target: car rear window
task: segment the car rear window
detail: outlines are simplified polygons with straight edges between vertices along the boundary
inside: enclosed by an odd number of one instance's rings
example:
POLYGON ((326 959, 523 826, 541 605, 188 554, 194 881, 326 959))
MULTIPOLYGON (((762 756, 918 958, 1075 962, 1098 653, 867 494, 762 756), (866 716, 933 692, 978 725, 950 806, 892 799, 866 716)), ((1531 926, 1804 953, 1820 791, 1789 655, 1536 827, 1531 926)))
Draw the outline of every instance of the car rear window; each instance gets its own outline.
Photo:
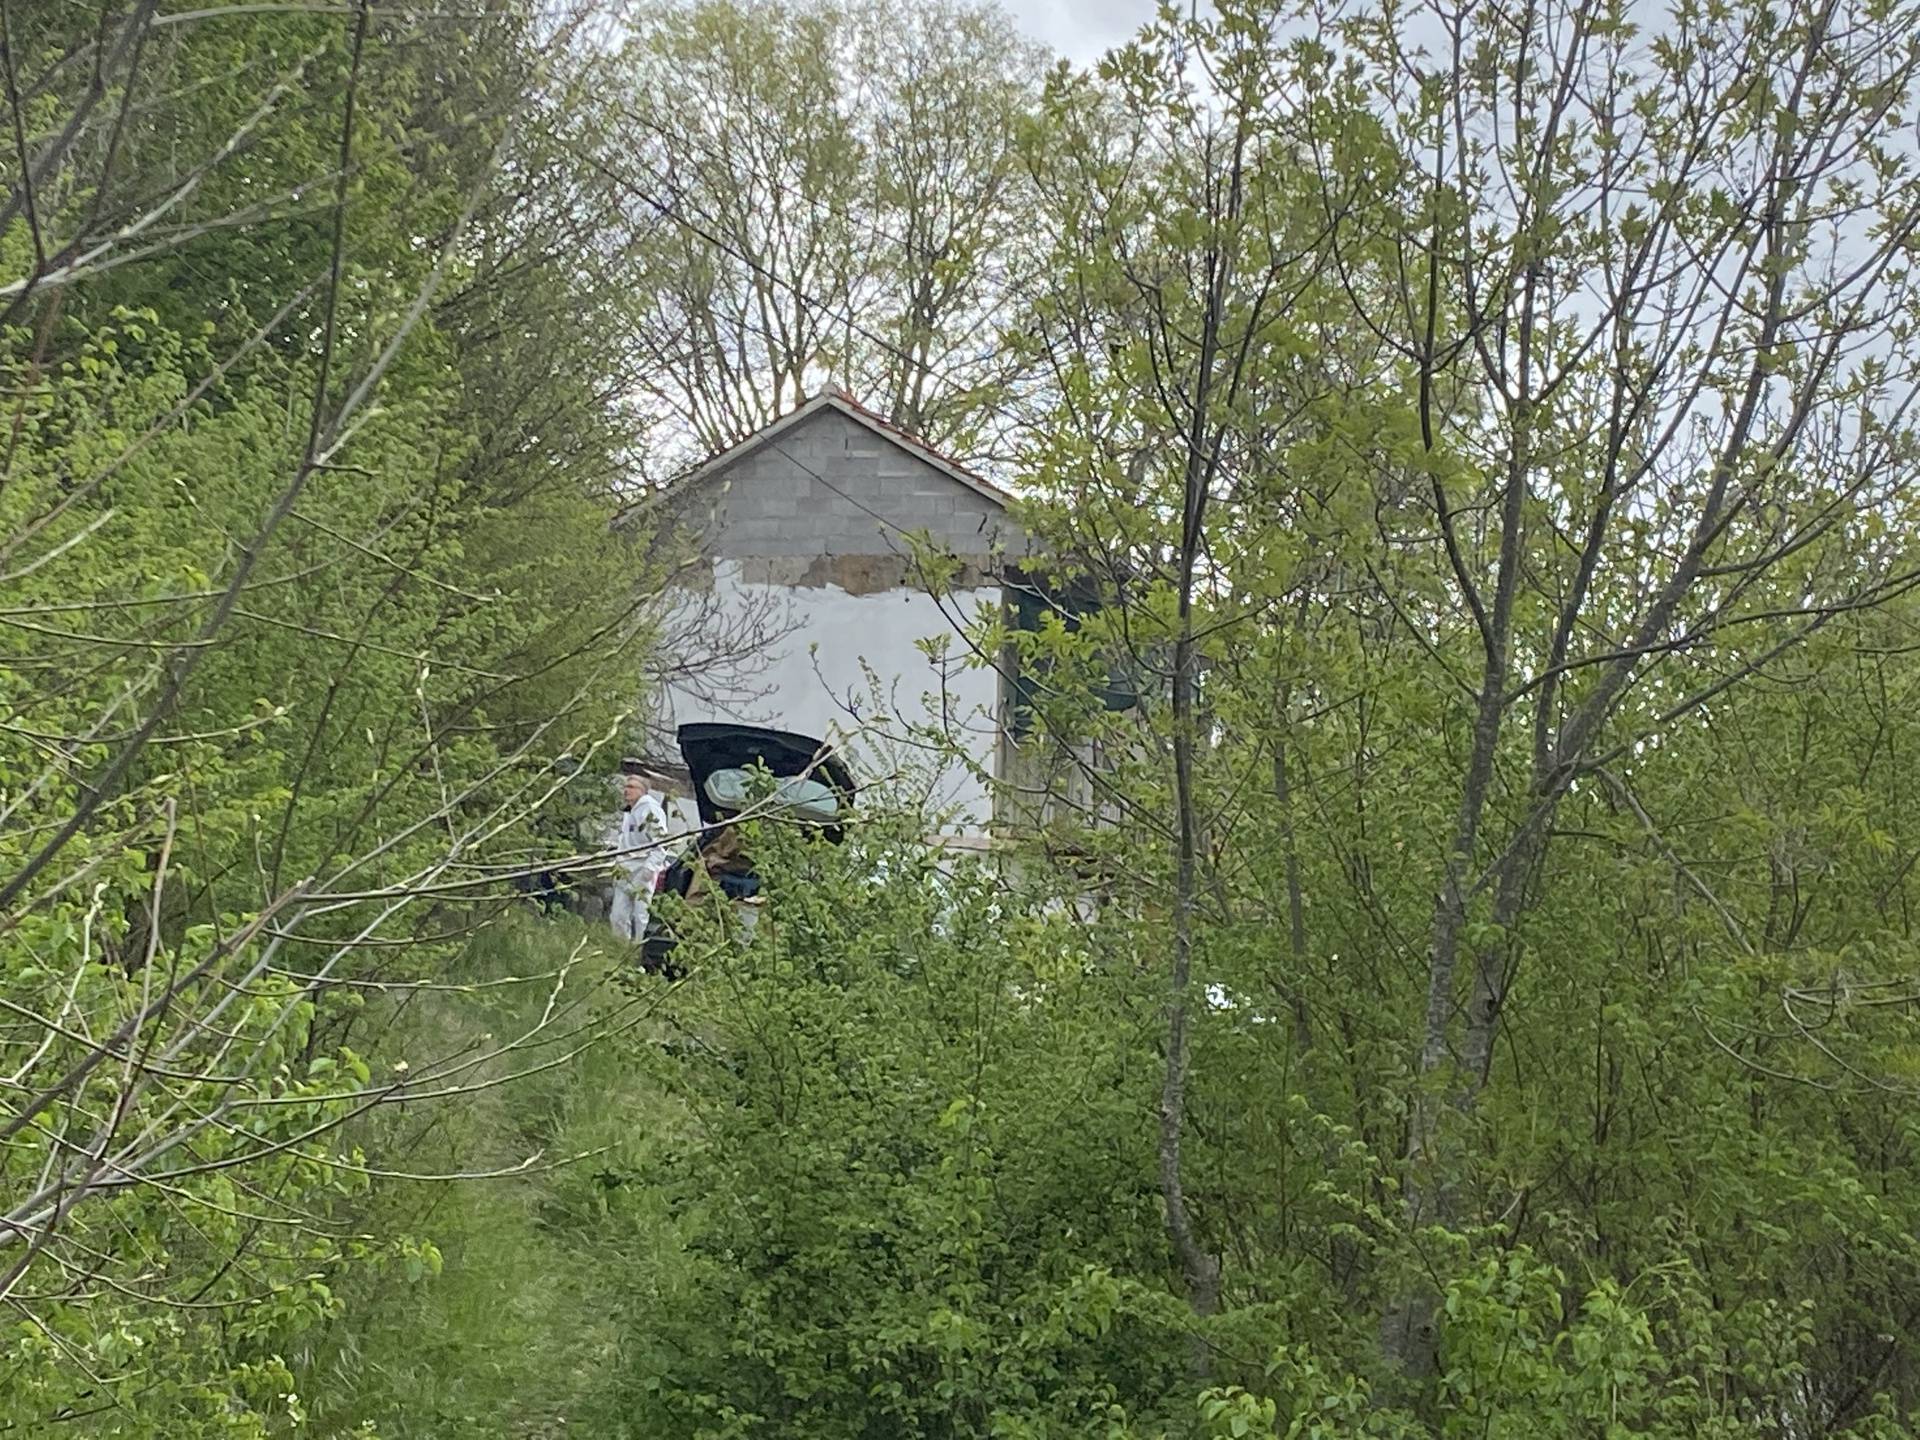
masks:
POLYGON ((782 813, 813 823, 831 823, 839 817, 840 798, 831 787, 812 778, 790 777, 774 780, 771 796, 764 789, 766 780, 745 769, 725 768, 714 771, 707 779, 705 788, 709 799, 724 811, 742 812, 764 797, 769 812, 782 813))

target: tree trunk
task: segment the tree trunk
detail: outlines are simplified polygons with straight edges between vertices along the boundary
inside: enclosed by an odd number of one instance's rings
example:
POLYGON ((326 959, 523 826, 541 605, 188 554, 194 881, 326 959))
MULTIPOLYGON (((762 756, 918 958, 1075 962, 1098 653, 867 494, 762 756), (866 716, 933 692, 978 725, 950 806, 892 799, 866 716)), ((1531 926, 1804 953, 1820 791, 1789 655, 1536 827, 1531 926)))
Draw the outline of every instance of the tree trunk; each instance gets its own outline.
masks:
POLYGON ((1296 837, 1285 738, 1276 741, 1274 755, 1274 788, 1281 812, 1284 870, 1288 908, 1290 954, 1293 968, 1287 986, 1294 1019, 1296 1048, 1303 1053, 1312 1046, 1311 1017, 1301 979, 1307 949, 1303 886, 1296 837))
MULTIPOLYGON (((1242 167, 1246 137, 1243 129, 1236 141, 1225 210, 1215 213, 1216 235, 1207 259, 1207 297, 1186 433, 1182 472, 1182 519, 1178 557, 1177 618, 1171 690, 1177 824, 1173 951, 1167 1010, 1167 1056, 1160 1111, 1159 1170, 1168 1231, 1190 1305, 1199 1316, 1215 1314, 1220 1306, 1221 1263, 1200 1244, 1185 1195, 1182 1154, 1189 1061, 1188 1018, 1197 887, 1199 823, 1194 783, 1196 655, 1192 602, 1206 507, 1219 456, 1219 439, 1210 433, 1210 417, 1231 259, 1224 228, 1239 217, 1242 192, 1242 167)), ((1196 1340, 1195 1369, 1203 1372, 1207 1361, 1196 1340)))

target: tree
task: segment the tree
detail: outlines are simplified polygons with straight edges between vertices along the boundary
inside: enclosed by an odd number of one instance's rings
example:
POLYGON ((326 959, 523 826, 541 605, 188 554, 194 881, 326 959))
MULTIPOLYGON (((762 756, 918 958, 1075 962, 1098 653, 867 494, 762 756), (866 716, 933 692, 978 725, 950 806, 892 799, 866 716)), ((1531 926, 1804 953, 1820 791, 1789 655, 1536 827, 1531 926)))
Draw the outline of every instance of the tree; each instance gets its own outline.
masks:
POLYGON ((627 51, 604 169, 626 197, 631 222, 617 248, 632 285, 630 340, 647 364, 638 388, 659 430, 665 464, 715 452, 759 429, 828 382, 851 389, 891 420, 934 442, 977 451, 1012 378, 992 339, 1022 281, 1020 241, 1027 204, 1011 136, 1037 90, 1037 57, 1003 14, 989 6, 872 4, 850 8, 717 0, 643 15, 627 51))
POLYGON ((1126 656, 1166 699, 1142 711, 1149 728, 1144 751, 1171 764, 1170 805, 1137 793, 1123 809, 1128 824, 1157 813, 1171 844, 1171 923, 1165 1081, 1160 1106, 1160 1179, 1169 1233, 1193 1308, 1204 1317, 1221 1306, 1219 1266, 1188 1209, 1182 1154, 1188 1124, 1189 1016, 1209 848, 1223 840, 1223 820, 1197 771, 1216 722, 1214 687, 1202 674, 1219 646, 1269 625, 1273 603, 1290 604, 1289 584, 1272 584, 1273 536, 1244 522, 1265 507, 1262 443, 1298 429, 1322 379, 1301 364, 1329 265, 1316 205, 1346 202, 1304 190, 1290 173, 1296 141, 1274 122, 1297 75, 1292 58, 1272 46, 1258 8, 1229 5, 1208 26, 1165 21, 1111 61, 1109 89, 1066 79, 1053 91, 1049 125, 1032 136, 1029 153, 1056 218, 1053 287, 1037 308, 1034 342, 1059 401, 1046 446, 1031 457, 1044 487, 1072 510, 1041 519, 1070 562, 1089 567, 1113 617, 1089 630, 1103 654, 1126 656))
MULTIPOLYGON (((1555 813, 1570 788, 1682 722, 1845 612, 1885 602, 1911 584, 1906 554, 1883 538, 1905 513, 1902 467, 1912 452, 1908 239, 1920 218, 1916 177, 1896 138, 1916 73, 1908 16, 1811 5, 1712 23, 1684 6, 1648 34, 1617 7, 1579 5, 1357 18, 1342 35, 1393 108, 1393 136, 1427 197, 1418 224, 1395 237, 1402 280, 1380 325, 1416 379, 1421 448, 1413 461, 1454 583, 1444 611, 1414 622, 1470 633, 1479 652, 1472 728, 1430 931, 1427 997, 1407 1149, 1409 1218, 1420 1224, 1455 1220, 1445 1110, 1471 1110, 1488 1079, 1555 813), (1439 71, 1412 36, 1430 18, 1446 37, 1439 71), (1455 979, 1464 958, 1471 971, 1463 1013, 1455 979)), ((1415 1371, 1432 1363, 1432 1316, 1415 1303, 1389 1317, 1387 1351, 1415 1371)))
MULTIPOLYGON (((1911 562, 1899 533, 1910 445, 1909 162, 1893 138, 1912 74, 1885 12, 1845 25, 1818 8, 1714 29, 1683 8, 1652 44, 1622 13, 1579 6, 1451 15, 1361 11, 1320 26, 1274 7, 1227 7, 1218 23, 1173 25, 1108 67, 1109 91, 1052 112, 1033 149, 1065 262, 1032 327, 1052 382, 1035 520, 1105 591, 1107 617, 1042 639, 1065 675, 1090 646, 1131 657, 1149 700, 1136 721, 1101 721, 1063 685, 1046 721, 1070 739, 1094 729, 1123 760, 1104 775, 1120 825, 1080 839, 1146 898, 1128 917, 1198 916, 1193 953, 1232 1008, 1273 1005, 1295 1021, 1255 1044, 1276 1099, 1296 1093, 1397 1162, 1369 1182, 1364 1225, 1315 1234, 1287 1159, 1315 1163, 1246 1115, 1249 1063, 1239 1040, 1202 1041, 1192 1060, 1186 1115, 1212 1142, 1180 1156, 1201 1251, 1241 1257, 1221 1278, 1224 1309, 1306 1303, 1296 1246, 1341 1296, 1344 1363, 1363 1375, 1383 1356, 1397 1394, 1433 1418, 1484 1381, 1459 1290, 1485 1251, 1537 1244, 1553 1263, 1634 1283, 1632 1263, 1554 1238, 1586 1202, 1543 1178, 1523 1136, 1561 1108, 1524 1071, 1579 1063, 1546 1018, 1526 1028, 1511 1090, 1495 1071, 1512 987, 1532 975, 1541 1015, 1666 1013, 1665 1001, 1614 1009, 1582 961, 1618 940, 1578 912, 1606 864, 1569 838, 1634 815, 1633 847, 1659 843, 1642 771, 1742 764, 1720 748, 1745 685, 1790 673, 1794 651, 1865 612, 1903 613, 1911 562), (1238 402, 1212 413, 1194 403, 1222 215, 1161 186, 1207 164, 1226 194, 1224 150, 1144 142, 1133 114, 1232 129, 1243 110, 1233 56, 1297 66, 1255 120, 1268 195, 1242 202, 1245 290, 1225 332, 1248 343, 1238 402), (1184 632, 1198 648, 1193 779, 1181 776, 1176 653, 1184 632), (1217 453, 1196 543, 1164 456, 1217 453), (1265 328, 1243 319, 1279 252, 1298 276, 1265 328), (1386 1313, 1377 1351, 1346 1327, 1371 1305, 1386 1313), (1257 1154, 1258 1135, 1278 1148, 1246 1178, 1219 1158, 1257 1154), (1192 631, 1179 621, 1186 573, 1199 577, 1192 631), (1147 833, 1195 870, 1149 862, 1147 833), (1196 801, 1192 845, 1166 835, 1196 801)), ((1664 904, 1726 904, 1684 859, 1664 904)), ((1707 1264, 1691 1250, 1631 1247, 1638 1265, 1707 1264)), ((1652 1321, 1662 1347, 1685 1345, 1677 1310, 1652 1321)), ((1842 1189, 1869 1157, 1855 1152, 1826 1173, 1842 1189)), ((1782 1116, 1781 1143, 1829 1152, 1782 1116)), ((1599 1174, 1614 1162, 1567 1141, 1599 1174)), ((1568 1280, 1565 1325, 1586 1302, 1568 1280)))
POLYGON ((586 82, 570 47, 582 18, 497 12, 480 28, 366 6, 291 16, 243 5, 164 15, 141 3, 8 19, 5 60, 13 144, 0 249, 8 419, 0 529, 4 573, 0 995, 7 1090, 0 1178, 0 1292, 24 1327, 0 1409, 17 1428, 110 1415, 122 1434, 267 1434, 300 1423, 289 1341, 334 1312, 337 1275, 424 1254, 412 1236, 363 1234, 350 1219, 380 1167, 343 1134, 375 1107, 406 1098, 444 1105, 474 1084, 474 1068, 570 1033, 563 1010, 481 1055, 425 1053, 374 1074, 366 998, 420 987, 531 861, 530 819, 562 785, 561 752, 593 760, 638 698, 650 578, 608 523, 622 427, 591 381, 597 333, 556 354, 554 309, 603 299, 567 272, 559 238, 592 191, 505 213, 513 175, 552 154, 526 142, 528 113, 586 82))

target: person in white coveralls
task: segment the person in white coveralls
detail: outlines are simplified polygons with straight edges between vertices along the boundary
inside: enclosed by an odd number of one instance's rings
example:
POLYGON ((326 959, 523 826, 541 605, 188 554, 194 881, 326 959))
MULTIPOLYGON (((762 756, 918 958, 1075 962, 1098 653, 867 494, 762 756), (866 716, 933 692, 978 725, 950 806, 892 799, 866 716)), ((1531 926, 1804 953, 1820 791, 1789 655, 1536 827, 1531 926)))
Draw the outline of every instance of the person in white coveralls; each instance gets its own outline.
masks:
POLYGON ((624 941, 639 942, 646 928, 655 878, 668 862, 665 844, 668 822, 664 808, 653 794, 645 765, 629 758, 621 763, 621 811, 613 835, 615 871, 610 916, 613 932, 624 941))

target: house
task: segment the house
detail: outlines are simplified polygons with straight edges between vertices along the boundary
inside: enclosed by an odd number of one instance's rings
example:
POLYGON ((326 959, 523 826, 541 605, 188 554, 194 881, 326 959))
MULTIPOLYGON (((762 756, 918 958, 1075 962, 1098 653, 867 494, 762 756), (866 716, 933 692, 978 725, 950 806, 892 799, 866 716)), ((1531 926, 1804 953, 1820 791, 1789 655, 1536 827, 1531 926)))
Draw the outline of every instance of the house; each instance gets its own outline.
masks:
POLYGON ((673 730, 696 720, 762 724, 827 740, 843 753, 864 784, 883 779, 945 817, 943 832, 949 843, 983 842, 994 808, 986 775, 999 775, 1009 762, 1004 736, 1007 690, 997 658, 974 655, 965 631, 982 607, 1003 607, 1009 577, 1029 543, 1008 513, 1008 492, 868 411, 843 391, 825 391, 663 490, 647 506, 649 528, 673 567, 673 599, 664 640, 669 659, 652 720, 655 753, 671 756, 673 730), (949 743, 966 757, 964 764, 939 753, 949 743))

